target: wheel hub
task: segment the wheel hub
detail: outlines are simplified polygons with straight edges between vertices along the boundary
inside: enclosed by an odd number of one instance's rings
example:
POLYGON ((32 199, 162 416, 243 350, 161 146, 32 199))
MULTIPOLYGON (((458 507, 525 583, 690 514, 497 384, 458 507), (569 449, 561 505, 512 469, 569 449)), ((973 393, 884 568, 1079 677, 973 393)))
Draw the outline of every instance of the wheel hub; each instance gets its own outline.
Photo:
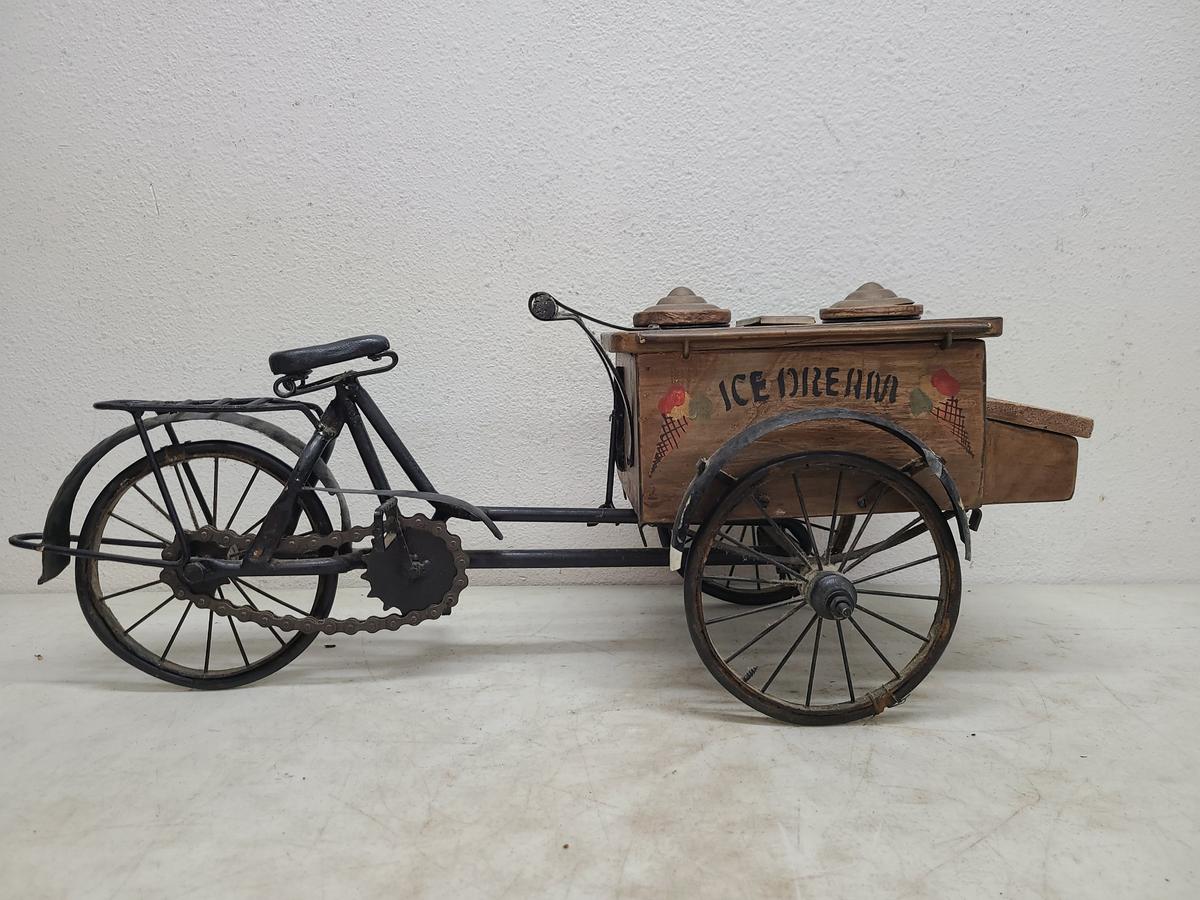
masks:
POLYGON ((844 575, 836 571, 825 570, 816 573, 808 583, 806 591, 806 599, 815 614, 825 619, 839 620, 848 618, 855 610, 857 603, 857 593, 852 582, 844 575))
MULTIPOLYGON (((181 573, 183 580, 193 591, 213 597, 219 588, 229 583, 229 578, 211 573, 200 564, 193 561, 184 566, 181 573)), ((215 540, 209 540, 199 537, 197 532, 185 532, 190 557, 195 558, 224 560, 232 557, 230 549, 215 540)), ((182 554, 178 537, 163 552, 163 559, 168 560, 178 560, 182 554)))

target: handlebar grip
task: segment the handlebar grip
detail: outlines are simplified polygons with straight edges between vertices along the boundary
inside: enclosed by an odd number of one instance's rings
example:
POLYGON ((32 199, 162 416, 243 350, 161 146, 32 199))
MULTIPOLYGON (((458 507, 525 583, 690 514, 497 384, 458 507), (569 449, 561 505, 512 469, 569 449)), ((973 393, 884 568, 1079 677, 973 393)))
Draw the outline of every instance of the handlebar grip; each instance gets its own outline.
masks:
POLYGON ((553 321, 559 317, 559 305, 557 300, 547 292, 535 292, 530 297, 528 303, 529 309, 533 317, 541 321, 553 321))

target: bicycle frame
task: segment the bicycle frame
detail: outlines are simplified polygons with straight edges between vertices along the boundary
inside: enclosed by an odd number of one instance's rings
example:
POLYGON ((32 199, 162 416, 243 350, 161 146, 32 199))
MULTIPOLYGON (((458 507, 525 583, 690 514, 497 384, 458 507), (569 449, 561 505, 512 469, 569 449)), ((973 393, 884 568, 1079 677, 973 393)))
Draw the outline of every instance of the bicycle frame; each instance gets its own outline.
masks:
MULTIPOLYGON (((606 498, 599 507, 478 506, 438 491, 358 378, 390 368, 347 372, 298 389, 277 391, 279 398, 256 398, 203 401, 115 401, 96 403, 97 408, 130 412, 181 552, 178 558, 169 560, 127 555, 47 543, 42 532, 21 533, 8 538, 13 546, 69 557, 79 557, 157 568, 181 569, 189 578, 336 574, 364 568, 367 550, 345 550, 332 556, 310 558, 276 557, 280 543, 290 530, 302 491, 336 494, 343 503, 345 495, 359 494, 420 500, 433 506, 435 519, 481 521, 497 539, 504 539, 495 522, 610 524, 640 524, 635 510, 614 507, 612 500, 614 471, 624 463, 622 394, 614 388, 614 412, 610 431, 606 498), (156 452, 144 417, 147 412, 159 414, 213 413, 233 410, 302 412, 315 429, 301 449, 284 487, 262 520, 253 544, 241 560, 192 557, 187 534, 160 465, 160 454, 171 463, 170 450, 183 446, 170 422, 162 426, 172 443, 156 452), (344 488, 318 484, 317 470, 328 461, 337 438, 348 428, 371 484, 371 488, 344 488), (391 489, 371 436, 373 429, 416 490, 391 489), (335 395, 326 408, 291 398, 296 394, 331 387, 335 395)), ((666 567, 669 561, 668 548, 643 547, 467 550, 472 568, 587 568, 666 567)), ((180 467, 199 502, 199 511, 208 523, 214 521, 192 469, 184 459, 180 467)), ((131 539, 106 539, 102 543, 155 550, 160 544, 131 539)))
MULTIPOLYGON (((509 521, 542 523, 637 524, 634 510, 613 508, 610 498, 597 508, 504 506, 482 508, 439 492, 359 380, 360 373, 348 372, 328 384, 336 394, 315 421, 315 426, 280 494, 264 517, 254 542, 241 561, 190 557, 184 528, 167 485, 140 410, 132 410, 138 435, 151 465, 164 505, 183 551, 181 558, 166 565, 193 569, 194 575, 268 576, 334 574, 364 567, 363 551, 347 551, 331 557, 309 558, 277 558, 275 554, 292 521, 302 491, 317 491, 332 494, 364 494, 415 499, 432 504, 436 520, 463 519, 483 522, 498 539, 503 537, 494 522, 509 521), (314 468, 329 457, 336 439, 348 429, 372 486, 368 489, 318 487, 314 483, 314 468), (371 436, 373 430, 416 490, 392 490, 371 436)), ((666 548, 618 548, 529 550, 469 550, 473 568, 620 567, 664 566, 667 562, 666 548)), ((134 563, 134 558, 92 553, 88 555, 134 563)), ((183 464, 184 474, 194 487, 197 482, 189 466, 183 464)), ((617 441, 610 440, 610 478, 617 441)), ((162 561, 137 560, 143 564, 162 566, 162 561)), ((168 429, 173 444, 178 444, 178 437, 168 429)), ((203 502, 199 511, 211 518, 203 502)))

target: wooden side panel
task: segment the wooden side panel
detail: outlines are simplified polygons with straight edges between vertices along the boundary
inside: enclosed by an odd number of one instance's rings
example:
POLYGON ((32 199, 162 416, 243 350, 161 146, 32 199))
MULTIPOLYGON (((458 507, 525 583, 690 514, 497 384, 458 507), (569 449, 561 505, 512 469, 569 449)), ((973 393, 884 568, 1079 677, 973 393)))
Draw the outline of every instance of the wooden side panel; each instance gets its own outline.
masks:
POLYGON ((987 504, 1061 501, 1070 500, 1074 493, 1078 455, 1078 440, 1073 436, 988 420, 986 437, 983 499, 987 504))
MULTIPOLYGON (((735 350, 709 352, 640 354, 636 356, 639 409, 638 419, 641 514, 644 522, 671 522, 699 461, 753 422, 793 410, 842 406, 885 417, 912 431, 944 457, 968 507, 977 503, 981 494, 984 439, 985 351, 981 340, 955 342, 949 349, 933 343, 875 344, 735 350)), ((910 461, 913 454, 907 447, 884 432, 860 423, 837 422, 801 425, 779 432, 748 449, 734 474, 772 458, 802 450, 847 450, 900 466, 910 461)))

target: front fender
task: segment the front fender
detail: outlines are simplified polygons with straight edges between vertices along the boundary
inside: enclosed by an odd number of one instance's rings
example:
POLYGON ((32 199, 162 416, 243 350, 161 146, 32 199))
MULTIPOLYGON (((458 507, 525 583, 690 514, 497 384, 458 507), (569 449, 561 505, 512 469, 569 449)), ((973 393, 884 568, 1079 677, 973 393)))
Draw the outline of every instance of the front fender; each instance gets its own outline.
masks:
POLYGON ((695 507, 707 493, 726 466, 747 447, 771 433, 798 424, 827 420, 845 420, 861 422, 884 431, 903 442, 922 457, 929 468, 942 484, 953 507, 966 560, 971 560, 971 545, 968 519, 959 492, 942 459, 914 434, 890 420, 879 416, 843 408, 825 408, 789 412, 754 423, 728 440, 706 461, 689 486, 681 502, 672 530, 670 548, 670 568, 677 571, 682 568, 683 555, 687 542, 687 525, 695 507))
MULTIPOLYGON (((42 540, 45 545, 68 546, 70 539, 70 524, 74 503, 84 481, 100 460, 122 443, 137 436, 136 426, 129 425, 101 441, 83 455, 63 481, 48 510, 42 540)), ((143 420, 147 430, 173 423, 196 420, 218 420, 254 431, 292 451, 298 456, 305 446, 303 441, 277 425, 252 416, 234 412, 186 412, 161 415, 143 420)), ((37 583, 44 584, 59 575, 67 566, 70 558, 64 554, 42 551, 42 574, 37 583)), ((313 473, 319 482, 331 488, 339 488, 338 484, 324 462, 318 461, 313 473)), ((344 497, 338 496, 343 529, 350 528, 350 515, 344 497)))

